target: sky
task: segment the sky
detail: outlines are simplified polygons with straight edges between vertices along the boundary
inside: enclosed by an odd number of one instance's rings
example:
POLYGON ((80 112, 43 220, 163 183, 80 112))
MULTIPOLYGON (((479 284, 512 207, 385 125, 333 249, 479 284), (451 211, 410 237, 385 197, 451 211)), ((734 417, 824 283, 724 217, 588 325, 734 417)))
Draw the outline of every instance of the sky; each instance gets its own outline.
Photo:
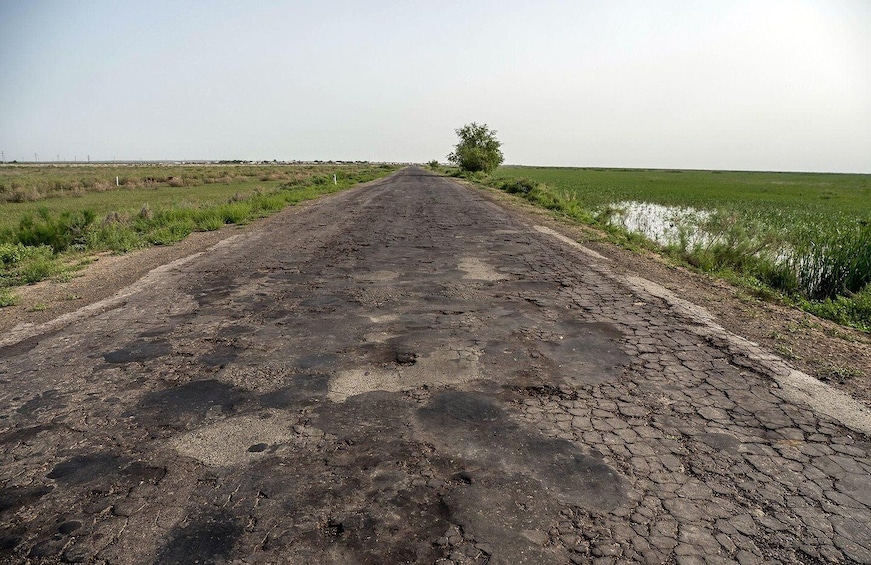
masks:
POLYGON ((848 172, 871 173, 871 3, 867 0, 709 1, 405 0, 231 1, 0 1, 0 149, 5 160, 109 160, 194 159, 444 161, 457 140, 454 130, 473 121, 496 129, 507 163, 524 165, 848 172))

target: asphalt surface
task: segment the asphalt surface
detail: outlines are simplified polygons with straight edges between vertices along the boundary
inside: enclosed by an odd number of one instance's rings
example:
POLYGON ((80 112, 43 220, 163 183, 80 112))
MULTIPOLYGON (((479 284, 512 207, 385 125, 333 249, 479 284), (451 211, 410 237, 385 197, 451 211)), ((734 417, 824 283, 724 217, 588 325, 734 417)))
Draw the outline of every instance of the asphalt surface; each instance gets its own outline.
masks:
POLYGON ((613 272, 606 259, 561 239, 470 189, 420 170, 406 169, 382 181, 325 198, 311 207, 287 210, 267 226, 226 240, 207 252, 156 270, 121 295, 54 323, 15 332, 0 339, 0 563, 171 563, 723 563, 738 562, 871 563, 871 451, 865 415, 839 416, 840 396, 811 409, 817 388, 801 397, 788 367, 713 328, 706 315, 638 280, 613 272))

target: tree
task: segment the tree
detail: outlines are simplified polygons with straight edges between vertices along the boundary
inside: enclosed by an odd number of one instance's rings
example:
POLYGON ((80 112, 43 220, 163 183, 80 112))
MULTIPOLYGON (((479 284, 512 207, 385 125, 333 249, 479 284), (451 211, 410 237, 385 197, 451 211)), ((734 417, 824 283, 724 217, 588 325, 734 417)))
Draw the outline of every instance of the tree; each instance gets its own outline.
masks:
POLYGON ((500 149, 501 144, 495 137, 496 131, 488 128, 486 124, 479 125, 473 122, 455 130, 459 138, 459 142, 452 153, 447 156, 449 161, 456 164, 463 170, 471 172, 483 171, 490 172, 503 162, 504 158, 500 149))

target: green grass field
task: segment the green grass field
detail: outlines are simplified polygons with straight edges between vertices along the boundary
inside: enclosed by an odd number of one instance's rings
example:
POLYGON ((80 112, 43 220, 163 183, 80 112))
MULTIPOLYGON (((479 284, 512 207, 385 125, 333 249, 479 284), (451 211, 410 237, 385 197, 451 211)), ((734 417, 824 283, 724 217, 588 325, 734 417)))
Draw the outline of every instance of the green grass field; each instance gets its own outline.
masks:
POLYGON ((656 248, 678 260, 698 268, 756 288, 761 293, 777 293, 814 313, 871 332, 871 175, 705 171, 499 167, 491 177, 477 177, 479 181, 519 195, 539 205, 604 229, 620 242, 656 248))
POLYGON ((16 303, 12 287, 66 274, 88 254, 107 250, 121 253, 148 246, 172 244, 193 232, 215 230, 226 224, 240 224, 271 214, 289 205, 384 176, 396 169, 391 166, 360 164, 301 165, 157 167, 52 167, 18 166, 0 167, 0 176, 12 197, 0 202, 0 307, 16 303), (126 181, 115 187, 115 175, 122 170, 127 172, 126 181))
POLYGON ((700 208, 733 208, 759 210, 776 213, 785 210, 792 212, 819 212, 827 216, 847 215, 871 220, 871 175, 848 175, 840 174, 657 170, 500 167, 492 176, 497 179, 525 177, 571 194, 581 204, 588 209, 628 200, 640 200, 670 205, 694 206, 700 208))
POLYGON ((24 202, 56 197, 75 196, 91 192, 115 191, 117 182, 122 188, 197 187, 208 184, 224 184, 275 181, 288 182, 305 178, 313 173, 323 172, 336 168, 341 169, 352 165, 326 163, 322 164, 202 164, 192 165, 116 164, 70 164, 54 165, 6 164, 0 167, 0 202, 24 202))
POLYGON ((277 188, 283 182, 279 181, 265 181, 249 180, 217 184, 183 187, 159 186, 152 188, 121 188, 110 191, 76 193, 63 196, 55 196, 35 201, 15 202, 7 202, 0 204, 0 230, 16 226, 23 216, 36 214, 38 210, 45 208, 55 215, 63 212, 90 209, 100 217, 112 212, 138 211, 145 204, 153 208, 180 207, 198 207, 221 201, 225 201, 235 195, 246 196, 256 190, 267 191, 277 188))

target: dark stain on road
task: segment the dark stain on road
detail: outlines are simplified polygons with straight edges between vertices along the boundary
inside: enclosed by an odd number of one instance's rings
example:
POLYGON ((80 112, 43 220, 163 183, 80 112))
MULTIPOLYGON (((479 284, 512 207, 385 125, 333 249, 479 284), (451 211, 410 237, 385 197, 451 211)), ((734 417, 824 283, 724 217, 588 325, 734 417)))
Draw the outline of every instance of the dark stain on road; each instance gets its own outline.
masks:
POLYGON ((513 431, 513 427, 505 419, 503 410, 497 406, 493 399, 483 394, 473 392, 449 391, 436 395, 426 407, 419 410, 420 419, 434 427, 443 427, 462 434, 469 434, 482 433, 486 435, 493 435, 513 431))
POLYGON ((235 360, 243 350, 243 349, 235 345, 222 343, 214 346, 210 351, 199 358, 200 362, 210 367, 223 367, 235 360))
POLYGON ((244 530, 243 526, 231 515, 224 511, 217 511, 208 514, 197 516, 184 525, 176 528, 171 532, 167 541, 159 551, 155 563, 159 565, 183 565, 195 563, 206 565, 222 562, 227 558, 244 530))
POLYGON ((291 384, 273 391, 260 395, 258 400, 261 406, 268 408, 287 408, 303 404, 314 399, 326 397, 329 380, 329 375, 313 374, 302 374, 291 377, 291 384))
POLYGON ((27 442, 38 436, 41 432, 53 429, 55 426, 52 424, 39 424, 39 425, 14 428, 0 434, 0 445, 7 446, 13 446, 19 443, 27 442))
POLYGON ((46 476, 66 485, 75 485, 98 481, 108 482, 117 478, 130 461, 116 454, 108 453, 96 453, 84 455, 77 455, 58 463, 46 476))
POLYGON ((741 443, 735 436, 729 434, 712 432, 699 434, 697 437, 700 441, 713 448, 719 450, 737 453, 741 443))
POLYGON ((146 394, 139 403, 139 408, 146 412, 158 413, 169 419, 187 414, 193 414, 202 415, 211 408, 216 407, 226 410, 230 410, 237 404, 243 401, 245 397, 244 393, 233 386, 213 379, 195 381, 146 394))
POLYGON ((255 332, 253 328, 243 325, 229 325, 221 328, 218 333, 218 338, 234 338, 255 332))
POLYGON ((41 342, 50 338, 60 332, 57 331, 51 331, 24 339, 13 344, 0 347, 0 359, 29 353, 38 346, 41 342))
POLYGON ((31 504, 52 491, 54 487, 50 485, 42 485, 38 486, 18 487, 9 487, 0 489, 0 513, 8 511, 12 511, 24 506, 31 504))
POLYGON ((330 353, 312 353, 314 354, 301 355, 296 361, 296 366, 301 369, 306 370, 321 367, 331 366, 337 362, 337 355, 330 353))
POLYGON ((172 348, 170 344, 166 341, 159 340, 157 341, 140 341, 125 347, 103 354, 103 358, 107 363, 116 364, 147 361, 171 354, 172 348))
POLYGON ((157 465, 153 465, 143 461, 134 461, 122 470, 121 474, 126 481, 135 485, 142 484, 158 484, 167 473, 167 468, 157 465))
POLYGON ((573 320, 566 320, 554 325, 550 339, 545 339, 536 344, 537 349, 554 363, 559 373, 573 384, 597 384, 613 381, 622 374, 623 368, 629 362, 629 357, 620 350, 617 341, 622 335, 613 325, 602 323, 579 323, 573 320))
POLYGON ((61 395, 59 395, 57 390, 50 389, 33 397, 17 409, 17 413, 27 416, 31 416, 40 411, 56 410, 64 407, 64 403, 60 401, 61 395))

